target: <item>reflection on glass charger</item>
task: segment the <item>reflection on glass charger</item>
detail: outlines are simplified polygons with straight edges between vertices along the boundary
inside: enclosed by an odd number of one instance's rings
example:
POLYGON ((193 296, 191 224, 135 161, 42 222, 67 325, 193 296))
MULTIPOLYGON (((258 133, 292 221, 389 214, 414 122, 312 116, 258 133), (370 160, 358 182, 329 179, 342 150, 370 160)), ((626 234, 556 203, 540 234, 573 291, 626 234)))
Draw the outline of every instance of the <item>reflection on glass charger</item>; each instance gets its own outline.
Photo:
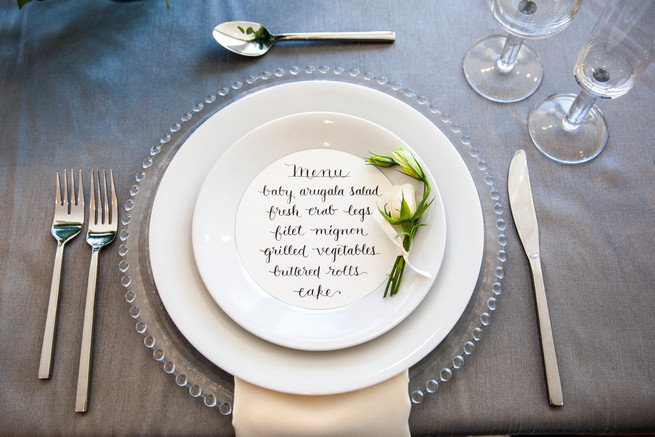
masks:
POLYGON ((608 140, 608 128, 603 114, 595 104, 597 99, 612 99, 627 94, 652 60, 655 52, 655 1, 627 0, 609 2, 579 53, 573 71, 576 80, 582 89, 577 96, 573 94, 558 94, 550 96, 535 107, 529 116, 528 127, 532 140, 538 149, 549 158, 564 164, 578 164, 590 161, 601 153, 608 140))

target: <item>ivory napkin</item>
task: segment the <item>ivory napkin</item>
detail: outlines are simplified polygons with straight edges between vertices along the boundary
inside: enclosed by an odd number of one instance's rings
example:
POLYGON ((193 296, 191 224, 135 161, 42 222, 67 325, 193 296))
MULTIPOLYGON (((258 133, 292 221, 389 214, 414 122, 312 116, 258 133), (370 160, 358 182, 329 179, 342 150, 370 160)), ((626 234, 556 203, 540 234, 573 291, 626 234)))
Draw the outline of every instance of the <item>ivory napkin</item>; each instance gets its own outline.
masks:
POLYGON ((233 423, 237 437, 262 436, 391 436, 397 437, 410 436, 408 421, 411 406, 408 394, 408 370, 400 374, 376 385, 355 391, 341 394, 318 396, 296 395, 281 393, 256 386, 235 377, 233 423))

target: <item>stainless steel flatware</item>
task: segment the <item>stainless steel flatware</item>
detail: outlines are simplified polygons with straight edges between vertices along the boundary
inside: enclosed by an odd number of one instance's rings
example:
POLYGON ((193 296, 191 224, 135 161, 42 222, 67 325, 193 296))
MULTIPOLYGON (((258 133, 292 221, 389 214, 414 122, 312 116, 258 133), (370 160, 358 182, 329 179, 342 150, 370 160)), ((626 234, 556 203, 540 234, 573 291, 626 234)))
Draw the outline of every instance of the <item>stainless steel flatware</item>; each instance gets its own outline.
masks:
POLYGON ((81 232, 84 222, 84 199, 82 175, 81 169, 79 173, 77 195, 75 197, 75 179, 73 170, 70 170, 70 192, 67 171, 63 171, 64 179, 63 194, 61 188, 60 175, 57 171, 56 178, 55 213, 51 229, 51 233, 57 241, 57 246, 53 270, 48 307, 39 366, 38 375, 39 379, 50 379, 52 368, 54 341, 56 325, 58 301, 60 290, 60 281, 65 244, 81 232))
POLYGON ((89 222, 86 239, 92 250, 87 287, 82 339, 77 386, 75 408, 76 412, 87 412, 93 336, 93 325, 94 321, 98 258, 100 249, 112 242, 115 238, 118 226, 118 212, 117 199, 113 171, 110 169, 110 190, 108 190, 106 170, 102 170, 102 179, 101 172, 92 172, 90 203, 89 222))
POLYGON ((514 156, 510 165, 508 179, 508 189, 511 208, 518 233, 530 263, 533 276, 543 354, 550 404, 554 406, 563 406, 563 397, 547 302, 541 264, 539 244, 539 236, 537 219, 532 194, 525 151, 519 149, 514 156))
POLYGON ((258 23, 242 21, 244 22, 225 22, 215 27, 213 31, 213 37, 220 45, 233 52, 241 55, 253 57, 264 55, 277 41, 304 40, 341 41, 388 42, 394 42, 396 33, 388 31, 360 32, 337 32, 291 33, 276 35, 272 34, 262 25, 258 23))

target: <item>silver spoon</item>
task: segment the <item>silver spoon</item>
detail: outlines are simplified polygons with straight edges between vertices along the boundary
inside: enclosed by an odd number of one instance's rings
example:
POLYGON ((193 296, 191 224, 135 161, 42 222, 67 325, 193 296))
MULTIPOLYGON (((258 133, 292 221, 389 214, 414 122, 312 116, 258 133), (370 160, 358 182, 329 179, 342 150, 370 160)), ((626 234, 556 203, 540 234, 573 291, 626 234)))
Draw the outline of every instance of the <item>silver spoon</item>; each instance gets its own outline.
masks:
POLYGON ((216 41, 228 50, 241 55, 254 57, 264 55, 277 41, 302 40, 343 41, 390 42, 395 41, 395 33, 388 31, 364 32, 347 32, 331 33, 327 32, 307 33, 292 33, 276 35, 271 34, 265 27, 258 23, 245 22, 226 22, 214 27, 213 34, 216 41))

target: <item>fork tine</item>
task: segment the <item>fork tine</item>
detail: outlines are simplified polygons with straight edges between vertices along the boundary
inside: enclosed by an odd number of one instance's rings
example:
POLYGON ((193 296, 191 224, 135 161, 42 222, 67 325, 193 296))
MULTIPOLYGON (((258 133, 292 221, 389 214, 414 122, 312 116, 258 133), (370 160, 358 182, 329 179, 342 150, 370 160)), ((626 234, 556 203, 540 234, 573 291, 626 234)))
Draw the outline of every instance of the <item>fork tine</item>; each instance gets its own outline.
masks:
POLYGON ((82 205, 83 207, 84 201, 83 180, 82 175, 82 171, 80 168, 79 172, 78 183, 78 188, 77 197, 75 202, 76 206, 82 205))
POLYGON ((93 169, 91 172, 91 193, 90 197, 89 218, 89 223, 97 223, 96 216, 97 216, 96 212, 95 199, 96 194, 95 179, 95 172, 93 169))
MULTIPOLYGON (((72 202, 72 198, 71 193, 69 190, 69 182, 68 171, 64 169, 64 184, 63 199, 63 203, 66 213, 69 214, 70 210, 69 208, 72 202)), ((74 197, 74 178, 70 184, 73 191, 72 193, 74 197)), ((73 174, 71 169, 71 173, 70 177, 73 178, 73 174)))
POLYGON ((102 223, 104 224, 108 223, 109 219, 109 201, 108 196, 107 185, 106 170, 103 170, 103 188, 104 192, 103 207, 103 219, 102 223))
POLYGON ((55 205, 60 207, 63 203, 61 190, 60 179, 60 175, 58 170, 56 173, 56 196, 55 205))
POLYGON ((70 191, 69 195, 67 190, 67 193, 68 201, 70 209, 70 212, 72 212, 72 208, 77 204, 77 201, 75 197, 75 178, 74 171, 72 168, 70 171, 70 191))
POLYGON ((68 199, 68 202, 71 208, 76 204, 75 193, 75 178, 74 171, 72 168, 70 171, 70 194, 66 188, 66 195, 68 199))
POLYGON ((111 215, 108 223, 113 224, 117 220, 118 214, 117 196, 116 191, 113 172, 113 169, 110 169, 110 179, 112 195, 111 196, 111 215))
POLYGON ((65 206, 67 213, 68 211, 69 200, 68 179, 68 174, 67 170, 64 170, 64 182, 63 201, 63 205, 65 206))

